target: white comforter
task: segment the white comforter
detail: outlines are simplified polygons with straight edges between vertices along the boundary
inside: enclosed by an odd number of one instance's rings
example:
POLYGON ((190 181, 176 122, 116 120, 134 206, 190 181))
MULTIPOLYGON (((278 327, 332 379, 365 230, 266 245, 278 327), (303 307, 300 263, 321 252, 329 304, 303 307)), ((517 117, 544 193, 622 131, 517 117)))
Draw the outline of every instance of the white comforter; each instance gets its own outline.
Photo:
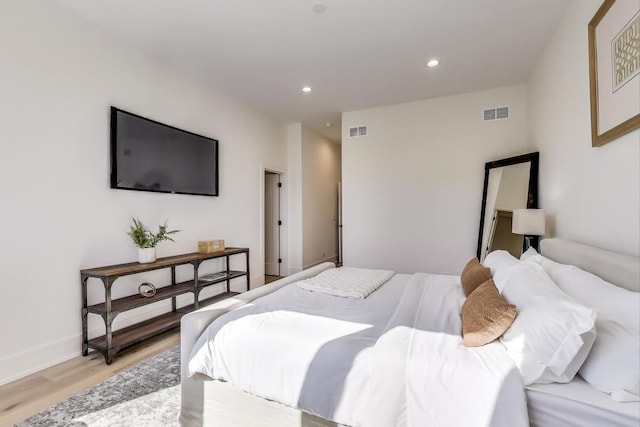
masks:
POLYGON ((522 383, 516 369, 499 342, 481 348, 471 349, 463 347, 460 335, 460 310, 464 297, 457 277, 451 276, 417 274, 412 276, 397 275, 366 299, 360 300, 338 298, 323 294, 307 292, 291 285, 221 317, 211 324, 196 344, 188 367, 190 374, 199 373, 230 382, 250 393, 288 405, 345 425, 362 426, 528 426, 527 412, 522 383))

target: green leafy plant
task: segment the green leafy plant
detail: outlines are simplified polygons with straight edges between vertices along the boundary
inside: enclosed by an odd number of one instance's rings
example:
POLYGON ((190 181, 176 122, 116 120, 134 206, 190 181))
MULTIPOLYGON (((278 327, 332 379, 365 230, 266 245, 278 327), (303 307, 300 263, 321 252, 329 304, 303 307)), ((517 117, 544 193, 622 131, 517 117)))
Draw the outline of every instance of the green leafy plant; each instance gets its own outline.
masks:
POLYGON ((157 233, 154 233, 138 219, 132 217, 132 224, 130 225, 130 229, 127 233, 131 238, 136 246, 140 248, 150 248, 154 247, 159 243, 166 240, 175 241, 169 236, 178 232, 181 230, 168 230, 168 220, 162 225, 159 226, 157 233))

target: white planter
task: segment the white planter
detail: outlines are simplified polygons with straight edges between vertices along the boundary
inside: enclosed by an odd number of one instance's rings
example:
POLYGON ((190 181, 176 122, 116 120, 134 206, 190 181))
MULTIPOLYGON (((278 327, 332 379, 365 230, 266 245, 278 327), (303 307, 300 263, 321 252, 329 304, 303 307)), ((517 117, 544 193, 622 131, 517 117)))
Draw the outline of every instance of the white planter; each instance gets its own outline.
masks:
POLYGON ((139 248, 138 251, 138 262, 141 263, 152 263, 156 261, 156 250, 155 246, 150 248, 139 248))

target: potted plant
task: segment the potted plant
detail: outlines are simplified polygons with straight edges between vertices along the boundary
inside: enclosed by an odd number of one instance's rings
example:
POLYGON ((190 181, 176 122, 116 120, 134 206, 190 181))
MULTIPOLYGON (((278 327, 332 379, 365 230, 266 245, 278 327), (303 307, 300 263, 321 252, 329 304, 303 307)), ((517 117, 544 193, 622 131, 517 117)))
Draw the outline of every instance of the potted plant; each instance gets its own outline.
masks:
POLYGON ((155 262, 156 258, 156 245, 161 242, 166 240, 175 241, 169 236, 178 232, 181 230, 168 230, 167 220, 164 224, 159 226, 157 233, 154 233, 138 219, 132 217, 132 224, 130 225, 130 229, 127 233, 131 238, 136 246, 138 246, 138 263, 148 263, 155 262))

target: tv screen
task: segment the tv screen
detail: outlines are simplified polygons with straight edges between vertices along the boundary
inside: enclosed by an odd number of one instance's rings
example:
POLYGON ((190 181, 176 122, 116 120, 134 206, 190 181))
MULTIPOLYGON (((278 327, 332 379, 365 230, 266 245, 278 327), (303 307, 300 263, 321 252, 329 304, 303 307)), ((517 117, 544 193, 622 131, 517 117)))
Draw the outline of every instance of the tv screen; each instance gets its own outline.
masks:
POLYGON ((164 124, 116 108, 111 106, 111 188, 170 193, 218 196, 218 141, 164 124))

